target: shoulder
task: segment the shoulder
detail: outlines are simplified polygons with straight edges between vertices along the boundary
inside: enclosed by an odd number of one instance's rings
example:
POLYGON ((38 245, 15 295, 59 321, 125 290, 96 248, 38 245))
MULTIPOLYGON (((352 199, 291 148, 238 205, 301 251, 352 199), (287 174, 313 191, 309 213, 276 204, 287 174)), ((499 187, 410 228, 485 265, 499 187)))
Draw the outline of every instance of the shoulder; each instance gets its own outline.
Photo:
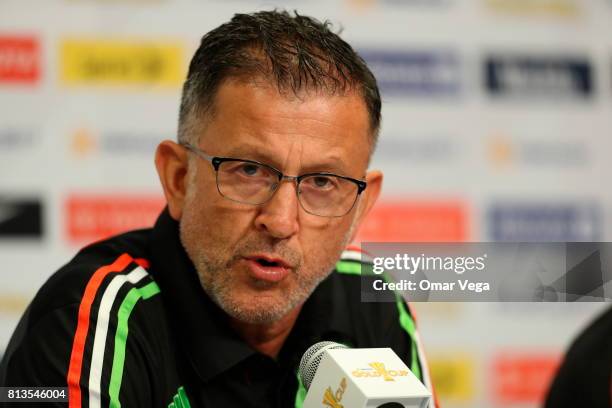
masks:
POLYGON ((156 311, 162 307, 159 300, 151 301, 159 292, 157 285, 147 271, 146 247, 148 230, 129 232, 89 246, 83 249, 69 262, 52 275, 35 296, 19 323, 6 351, 0 373, 0 381, 23 381, 34 384, 38 381, 60 384, 68 378, 68 383, 77 384, 84 378, 86 365, 94 372, 101 366, 102 356, 115 355, 124 349, 125 363, 133 365, 134 350, 153 347, 144 340, 152 327, 159 324, 164 315, 156 311))
POLYGON ((120 281, 133 285, 148 276, 147 269, 149 262, 147 258, 147 247, 148 230, 139 230, 120 235, 88 246, 79 251, 76 256, 52 275, 39 290, 30 306, 30 318, 35 321, 37 317, 49 311, 70 305, 91 302, 102 292, 106 291, 113 280, 117 281, 111 288, 115 287, 120 281))
POLYGON ((391 291, 385 291, 383 295, 373 296, 371 288, 375 281, 387 281, 387 276, 373 273, 373 262, 370 255, 360 250, 358 247, 350 246, 343 252, 330 278, 335 282, 336 290, 342 290, 355 301, 357 301, 374 309, 378 307, 387 308, 391 307, 396 309, 397 303, 402 299, 399 293, 391 291))
MULTIPOLYGON (((79 335, 86 335, 94 331, 98 321, 111 320, 111 324, 115 324, 120 316, 120 312, 133 312, 137 303, 143 299, 148 299, 159 293, 159 288, 148 272, 147 248, 148 230, 139 230, 120 235, 85 247, 71 260, 52 275, 40 289, 28 307, 19 324, 18 331, 13 337, 13 342, 20 338, 26 339, 42 327, 52 325, 61 326, 64 335, 73 335, 76 342, 79 335)), ((138 320, 132 319, 133 324, 141 324, 138 320)), ((151 314, 151 316, 160 316, 160 314, 151 314)), ((152 306, 154 302, 146 302, 152 306)))
POLYGON ((372 273, 373 266, 371 257, 356 247, 348 247, 342 254, 333 272, 325 283, 327 295, 333 298, 335 308, 343 308, 345 317, 352 320, 355 325, 376 333, 376 337, 383 338, 391 332, 396 333, 406 332, 409 324, 414 326, 414 318, 410 307, 398 293, 390 293, 388 298, 372 300, 368 298, 368 292, 364 285, 372 286, 372 281, 383 278, 372 273))
POLYGON ((612 374, 610 370, 612 363, 612 343, 610 339, 612 335, 612 308, 609 308, 582 332, 572 344, 553 381, 547 397, 546 407, 575 406, 609 407, 611 400, 610 385, 612 381, 612 374))

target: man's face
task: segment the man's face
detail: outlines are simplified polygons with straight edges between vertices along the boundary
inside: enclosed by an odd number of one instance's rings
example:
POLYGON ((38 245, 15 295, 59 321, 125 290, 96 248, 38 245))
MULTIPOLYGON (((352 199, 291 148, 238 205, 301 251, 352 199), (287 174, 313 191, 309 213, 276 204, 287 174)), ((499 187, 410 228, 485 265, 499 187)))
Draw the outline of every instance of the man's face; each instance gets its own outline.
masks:
MULTIPOLYGON (((347 215, 335 218, 321 217, 307 213, 299 206, 294 182, 283 182, 269 202, 258 206, 233 202, 221 196, 217 190, 214 169, 208 161, 191 160, 186 182, 186 193, 180 219, 181 241, 196 268, 205 291, 230 316, 244 322, 264 324, 278 320, 304 301, 320 281, 329 274, 363 213, 366 198, 362 197, 347 215)), ((254 160, 273 166, 287 175, 298 175, 310 172, 330 172, 359 179, 365 175, 370 152, 368 116, 364 101, 359 95, 331 96, 324 94, 305 95, 299 98, 286 98, 273 87, 229 80, 219 88, 215 103, 215 114, 207 120, 197 146, 209 155, 254 160)))

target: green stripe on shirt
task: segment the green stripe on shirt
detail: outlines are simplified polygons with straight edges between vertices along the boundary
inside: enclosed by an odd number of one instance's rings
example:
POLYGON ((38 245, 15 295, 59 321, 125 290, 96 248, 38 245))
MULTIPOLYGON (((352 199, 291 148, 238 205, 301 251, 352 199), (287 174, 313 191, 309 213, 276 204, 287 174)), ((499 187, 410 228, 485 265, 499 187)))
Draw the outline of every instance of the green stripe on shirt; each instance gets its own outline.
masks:
POLYGON ((120 408, 121 404, 119 400, 119 395, 122 379, 125 360, 125 355, 128 333, 128 319, 136 304, 141 298, 145 300, 160 292, 159 288, 155 282, 151 282, 142 288, 133 288, 129 291, 118 309, 118 314, 117 329, 115 335, 115 346, 109 387, 110 405, 111 408, 120 408))
POLYGON ((407 311, 402 298, 396 292, 396 303, 399 314, 399 321, 401 326, 408 334, 411 339, 411 352, 413 357, 411 363, 411 370, 419 380, 423 381, 419 361, 418 351, 416 343, 416 327, 413 319, 407 311))
MULTIPOLYGON (((416 327, 413 319, 408 312, 400 295, 396 293, 396 304, 399 315, 399 321, 400 325, 406 332, 411 340, 411 352, 413 357, 411 361, 411 370, 422 382, 423 380, 419 362, 418 350, 416 343, 416 327)), ((368 264, 363 264, 358 261, 346 260, 339 260, 336 265, 336 269, 339 273, 353 275, 372 274, 372 265, 368 264)), ((382 276, 386 282, 389 282, 388 276, 384 273, 382 276)))

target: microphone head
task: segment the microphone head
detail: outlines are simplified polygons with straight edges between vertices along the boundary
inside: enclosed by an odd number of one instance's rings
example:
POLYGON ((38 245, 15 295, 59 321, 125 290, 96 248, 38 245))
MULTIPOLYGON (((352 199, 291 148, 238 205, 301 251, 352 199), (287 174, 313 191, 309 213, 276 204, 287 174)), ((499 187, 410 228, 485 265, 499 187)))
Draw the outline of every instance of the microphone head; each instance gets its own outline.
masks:
POLYGON ((298 371, 300 379, 306 390, 310 388, 312 381, 321 362, 326 350, 335 349, 347 349, 348 347, 339 343, 331 341, 322 341, 313 345, 306 350, 301 359, 298 371))

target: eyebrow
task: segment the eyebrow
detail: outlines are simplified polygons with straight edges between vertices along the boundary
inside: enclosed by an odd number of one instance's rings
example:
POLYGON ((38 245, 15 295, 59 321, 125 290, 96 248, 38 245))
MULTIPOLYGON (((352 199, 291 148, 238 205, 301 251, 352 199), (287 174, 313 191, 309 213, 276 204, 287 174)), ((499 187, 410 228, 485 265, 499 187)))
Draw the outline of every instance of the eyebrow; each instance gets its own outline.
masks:
MULTIPOLYGON (((241 146, 234 149, 232 149, 226 154, 221 155, 224 157, 230 157, 239 159, 254 160, 273 167, 282 171, 282 164, 271 155, 268 154, 260 148, 255 146, 241 146)), ((301 174, 319 172, 328 172, 347 176, 348 171, 346 165, 339 157, 334 155, 324 159, 319 162, 313 163, 301 167, 301 174)))

